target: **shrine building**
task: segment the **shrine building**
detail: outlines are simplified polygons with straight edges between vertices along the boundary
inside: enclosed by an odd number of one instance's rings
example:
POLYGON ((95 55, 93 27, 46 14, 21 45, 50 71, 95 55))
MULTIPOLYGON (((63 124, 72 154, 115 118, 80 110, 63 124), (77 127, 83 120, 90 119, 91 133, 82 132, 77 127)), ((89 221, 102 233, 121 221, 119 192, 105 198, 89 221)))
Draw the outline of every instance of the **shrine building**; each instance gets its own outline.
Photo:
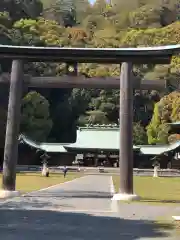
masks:
MULTIPOLYGON (((79 127, 77 131, 75 143, 40 143, 28 138, 29 137, 20 134, 19 155, 18 164, 29 165, 41 165, 41 159, 40 157, 42 153, 47 152, 50 157, 48 164, 53 166, 62 165, 71 165, 76 164, 86 166, 98 166, 119 167, 119 155, 120 141, 119 126, 115 124, 111 124, 109 125, 91 125, 84 127, 79 127)), ((159 156, 162 168, 173 167, 173 163, 176 162, 176 168, 180 168, 180 160, 175 160, 177 155, 180 151, 180 141, 167 145, 147 145, 133 146, 134 164, 133 168, 148 168, 152 167, 152 163, 151 159, 155 156, 159 156)), ((173 126, 178 126, 174 122, 173 126)))

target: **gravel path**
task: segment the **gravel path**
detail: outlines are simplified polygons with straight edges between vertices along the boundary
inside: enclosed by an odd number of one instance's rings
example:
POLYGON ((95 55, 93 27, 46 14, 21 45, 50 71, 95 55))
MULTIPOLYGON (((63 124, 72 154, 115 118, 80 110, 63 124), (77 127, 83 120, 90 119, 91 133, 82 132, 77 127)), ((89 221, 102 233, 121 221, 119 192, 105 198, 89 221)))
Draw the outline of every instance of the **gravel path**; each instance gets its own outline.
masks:
POLYGON ((159 216, 168 213, 169 209, 158 206, 146 206, 145 204, 133 203, 129 204, 125 203, 121 203, 117 205, 111 201, 112 190, 112 181, 110 176, 86 176, 45 190, 30 194, 26 196, 12 199, 0 204, 0 239, 13 240, 34 240, 42 238, 44 240, 106 240, 112 239, 115 240, 151 240, 155 239, 164 240, 178 240, 179 238, 172 235, 170 229, 166 226, 159 226, 152 221, 159 216))

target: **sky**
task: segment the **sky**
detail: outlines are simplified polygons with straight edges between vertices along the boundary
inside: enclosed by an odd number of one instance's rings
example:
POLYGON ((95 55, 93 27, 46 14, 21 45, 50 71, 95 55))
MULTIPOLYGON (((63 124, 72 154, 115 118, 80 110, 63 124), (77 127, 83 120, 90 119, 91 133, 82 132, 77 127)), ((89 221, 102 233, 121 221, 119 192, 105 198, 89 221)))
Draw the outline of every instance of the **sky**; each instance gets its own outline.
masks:
POLYGON ((89 1, 92 5, 96 0, 89 0, 89 1))
MULTIPOLYGON (((92 5, 96 0, 89 0, 89 1, 92 5)), ((107 2, 109 2, 108 0, 107 2)))

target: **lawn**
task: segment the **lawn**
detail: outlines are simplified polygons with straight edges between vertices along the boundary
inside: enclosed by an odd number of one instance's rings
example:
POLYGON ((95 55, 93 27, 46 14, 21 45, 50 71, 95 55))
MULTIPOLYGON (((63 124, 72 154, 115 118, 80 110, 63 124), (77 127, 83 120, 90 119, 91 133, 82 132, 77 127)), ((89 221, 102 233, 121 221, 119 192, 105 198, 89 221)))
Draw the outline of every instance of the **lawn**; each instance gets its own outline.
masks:
MULTIPOLYGON (((23 193, 34 191, 54 185, 62 183, 66 181, 69 181, 82 176, 82 174, 80 173, 68 173, 65 179, 62 174, 63 173, 56 174, 51 172, 49 177, 43 177, 42 178, 41 173, 19 173, 18 175, 17 173, 16 184, 16 190, 20 191, 23 193)), ((2 181, 2 175, 0 175, 0 181, 2 181)))
MULTIPOLYGON (((134 176, 134 192, 141 197, 141 202, 154 203, 171 203, 175 204, 175 203, 179 204, 180 202, 180 178, 174 177, 161 177, 157 178, 140 176, 134 176)), ((116 192, 117 191, 118 191, 120 185, 120 181, 118 176, 113 176, 113 180, 116 192)))

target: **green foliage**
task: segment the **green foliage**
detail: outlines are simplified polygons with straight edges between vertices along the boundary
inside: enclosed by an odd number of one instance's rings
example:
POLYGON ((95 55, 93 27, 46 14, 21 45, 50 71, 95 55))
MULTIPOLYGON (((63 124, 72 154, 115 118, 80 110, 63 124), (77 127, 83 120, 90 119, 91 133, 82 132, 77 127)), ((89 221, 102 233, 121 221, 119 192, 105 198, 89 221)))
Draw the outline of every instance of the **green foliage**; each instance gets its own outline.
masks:
POLYGON ((144 5, 136 10, 131 12, 129 16, 130 20, 131 27, 138 28, 148 28, 153 26, 154 27, 160 27, 161 17, 161 11, 162 11, 161 7, 150 5, 144 5))
POLYGON ((1 44, 9 44, 7 43, 11 44, 11 36, 9 32, 9 28, 13 27, 12 26, 12 21, 10 17, 8 12, 3 12, 5 11, 1 12, 0 13, 0 40, 1 44))
POLYGON ((86 89, 73 89, 71 93, 71 96, 69 98, 69 103, 73 113, 74 117, 78 117, 85 112, 88 107, 89 101, 90 103, 91 96, 90 92, 85 90, 86 89))
POLYGON ((25 0, 1 0, 0 3, 0 12, 2 12, 4 11, 8 12, 11 18, 14 21, 18 20, 22 18, 35 18, 39 16, 42 12, 42 8, 43 10, 42 4, 40 0, 35 0, 31 1, 25 0))
POLYGON ((163 143, 167 143, 168 141, 170 127, 169 127, 168 123, 180 121, 180 93, 178 92, 173 92, 168 95, 163 97, 159 102, 155 104, 154 113, 151 121, 147 128, 147 130, 148 140, 149 144, 163 143))
POLYGON ((39 18, 38 20, 26 19, 22 19, 14 24, 14 28, 12 32, 12 38, 15 43, 21 43, 21 45, 34 45, 39 46, 37 45, 59 46, 63 45, 63 35, 65 31, 65 29, 59 25, 58 24, 58 23, 54 21, 46 20, 43 18, 39 18))
POLYGON ((44 8, 44 16, 48 17, 49 15, 51 18, 51 19, 55 20, 60 24, 66 27, 71 27, 75 25, 76 25, 76 5, 74 1, 72 0, 57 0, 52 2, 48 4, 47 5, 45 10, 44 8))
POLYGON ((45 9, 48 8, 53 4, 55 4, 56 0, 41 0, 41 1, 43 5, 44 10, 45 9))
POLYGON ((30 137, 37 140, 38 141, 45 141, 47 138, 51 130, 52 126, 52 120, 50 119, 49 110, 49 104, 47 100, 42 96, 38 93, 34 91, 35 92, 30 92, 23 98, 22 107, 21 131, 21 132, 30 137))
POLYGON ((147 143, 147 135, 145 130, 143 126, 140 125, 140 123, 134 123, 133 126, 133 144, 136 145, 146 145, 147 143))
POLYGON ((95 110, 93 111, 89 111, 87 112, 87 116, 83 116, 83 117, 81 116, 79 120, 81 121, 78 123, 83 124, 108 124, 109 122, 105 112, 103 112, 99 110, 95 110))

